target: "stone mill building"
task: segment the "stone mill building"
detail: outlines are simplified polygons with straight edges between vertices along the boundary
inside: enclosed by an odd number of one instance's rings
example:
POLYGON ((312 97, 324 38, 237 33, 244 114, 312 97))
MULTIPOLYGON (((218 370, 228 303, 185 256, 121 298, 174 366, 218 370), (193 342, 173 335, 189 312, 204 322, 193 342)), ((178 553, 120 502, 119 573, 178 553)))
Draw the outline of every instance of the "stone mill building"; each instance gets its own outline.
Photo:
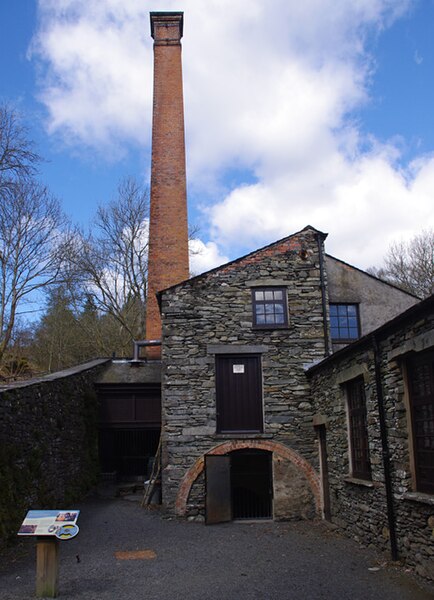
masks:
MULTIPOLYGON (((154 39, 154 85, 147 339, 136 342, 133 361, 109 361, 87 368, 86 385, 92 380, 98 395, 100 468, 122 476, 149 476, 148 459, 155 454, 161 437, 161 502, 165 514, 212 524, 237 519, 304 519, 325 518, 361 542, 391 549, 393 558, 401 556, 424 576, 434 579, 434 477, 434 298, 422 301, 326 253, 326 234, 311 226, 203 274, 189 278, 188 259, 186 179, 181 56, 183 13, 151 13, 151 33, 154 39)), ((61 375, 43 385, 59 388, 51 402, 61 402, 61 375)), ((16 413, 6 414, 0 423, 13 424, 16 413)), ((8 408, 14 404, 11 390, 7 390, 8 408)))

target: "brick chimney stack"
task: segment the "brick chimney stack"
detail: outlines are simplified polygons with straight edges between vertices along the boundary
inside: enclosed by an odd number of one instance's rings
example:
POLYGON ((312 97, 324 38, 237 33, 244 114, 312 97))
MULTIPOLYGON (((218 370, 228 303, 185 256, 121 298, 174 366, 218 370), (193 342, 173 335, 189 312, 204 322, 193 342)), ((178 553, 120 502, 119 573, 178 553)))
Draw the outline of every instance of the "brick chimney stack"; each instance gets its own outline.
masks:
MULTIPOLYGON (((181 39, 183 32, 183 12, 150 12, 151 34, 154 40, 154 79, 150 215, 147 307, 146 312, 146 336, 148 340, 161 338, 161 319, 155 294, 160 290, 175 284, 189 277, 188 239, 184 123, 182 75, 181 54, 181 39)), ((148 358, 159 358, 161 354, 159 347, 149 347, 147 351, 148 358)))

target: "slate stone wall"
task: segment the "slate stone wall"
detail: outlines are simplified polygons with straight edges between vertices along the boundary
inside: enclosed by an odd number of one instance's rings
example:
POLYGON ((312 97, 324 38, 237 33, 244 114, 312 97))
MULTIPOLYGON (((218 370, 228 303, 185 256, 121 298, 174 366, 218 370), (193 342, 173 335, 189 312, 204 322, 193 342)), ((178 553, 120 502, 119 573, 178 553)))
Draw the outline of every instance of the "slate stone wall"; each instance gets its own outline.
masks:
MULTIPOLYGON (((375 380, 373 344, 368 340, 363 346, 336 356, 312 372, 312 397, 316 412, 327 418, 327 445, 332 521, 349 535, 364 544, 379 547, 384 550, 389 550, 390 546, 379 421, 378 402, 375 380), (350 468, 345 389, 345 382, 360 375, 364 377, 367 406, 369 448, 372 468, 372 482, 364 483, 351 478, 350 468)), ((398 549, 399 557, 414 567, 419 574, 430 579, 434 579, 434 496, 414 492, 411 464, 411 450, 408 433, 411 426, 405 378, 405 362, 407 354, 421 351, 434 346, 434 317, 432 309, 424 314, 417 314, 393 330, 385 330, 379 334, 379 353, 381 364, 381 375, 390 457, 398 549)))
MULTIPOLYGON (((271 439, 286 445, 302 456, 317 469, 318 465, 316 439, 312 424, 313 411, 304 366, 324 357, 324 335, 318 247, 315 230, 309 229, 227 265, 168 290, 162 295, 163 337, 162 355, 163 363, 163 502, 168 512, 173 513, 180 484, 187 471, 199 457, 228 438, 247 439, 271 439), (255 435, 224 435, 216 433, 215 354, 250 351, 260 352, 262 359, 264 421, 264 433, 255 435), (289 324, 287 329, 261 330, 252 327, 252 286, 282 285, 287 289, 289 324)), ((202 479, 194 484, 190 495, 187 516, 204 516, 204 489, 202 479)), ((288 498, 297 496, 292 488, 298 480, 306 495, 304 478, 299 478, 291 482, 287 480, 279 482, 279 497, 281 501, 284 486, 288 486, 288 498)))
POLYGON ((106 361, 94 361, 78 368, 54 374, 44 378, 0 388, 0 546, 16 535, 20 523, 29 509, 70 508, 69 503, 78 500, 98 479, 97 430, 97 406, 93 383, 104 368, 106 361))

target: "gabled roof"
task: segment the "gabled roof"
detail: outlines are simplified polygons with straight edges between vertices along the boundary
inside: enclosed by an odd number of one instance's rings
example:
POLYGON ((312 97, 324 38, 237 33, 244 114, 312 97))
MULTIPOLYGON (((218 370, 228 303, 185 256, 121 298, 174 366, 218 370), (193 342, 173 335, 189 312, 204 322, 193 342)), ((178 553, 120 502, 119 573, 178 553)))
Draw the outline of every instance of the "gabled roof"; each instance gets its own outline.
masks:
POLYGON ((263 247, 262 247, 229 262, 214 268, 194 277, 184 280, 176 284, 157 292, 157 296, 159 303, 163 294, 180 286, 187 284, 193 284, 212 275, 216 274, 220 271, 228 270, 230 268, 238 266, 239 263, 257 256, 259 258, 261 254, 270 251, 270 250, 289 243, 297 236, 304 232, 310 231, 319 236, 322 242, 325 240, 328 234, 320 231, 309 224, 302 229, 292 234, 263 247))

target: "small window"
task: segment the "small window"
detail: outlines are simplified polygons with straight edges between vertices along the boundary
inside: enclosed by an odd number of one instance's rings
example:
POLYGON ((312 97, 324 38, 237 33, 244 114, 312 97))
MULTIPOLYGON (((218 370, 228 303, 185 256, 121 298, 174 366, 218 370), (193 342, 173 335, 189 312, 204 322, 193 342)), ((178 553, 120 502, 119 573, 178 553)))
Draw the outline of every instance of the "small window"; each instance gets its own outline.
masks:
POLYGON ((359 317, 358 304, 330 304, 330 316, 331 336, 333 341, 342 342, 350 342, 360 337, 359 317))
POLYGON ((286 288, 255 288, 252 292, 253 314, 253 323, 255 327, 262 328, 273 328, 286 327, 288 324, 286 293, 286 288))
POLYGON ((351 456, 351 475, 355 478, 367 480, 371 480, 371 467, 369 453, 367 422, 367 414, 364 383, 363 377, 359 377, 346 385, 348 409, 349 437, 351 456))
POLYGON ((417 492, 434 493, 434 352, 427 352, 411 359, 408 364, 408 372, 413 442, 416 483, 417 492))

